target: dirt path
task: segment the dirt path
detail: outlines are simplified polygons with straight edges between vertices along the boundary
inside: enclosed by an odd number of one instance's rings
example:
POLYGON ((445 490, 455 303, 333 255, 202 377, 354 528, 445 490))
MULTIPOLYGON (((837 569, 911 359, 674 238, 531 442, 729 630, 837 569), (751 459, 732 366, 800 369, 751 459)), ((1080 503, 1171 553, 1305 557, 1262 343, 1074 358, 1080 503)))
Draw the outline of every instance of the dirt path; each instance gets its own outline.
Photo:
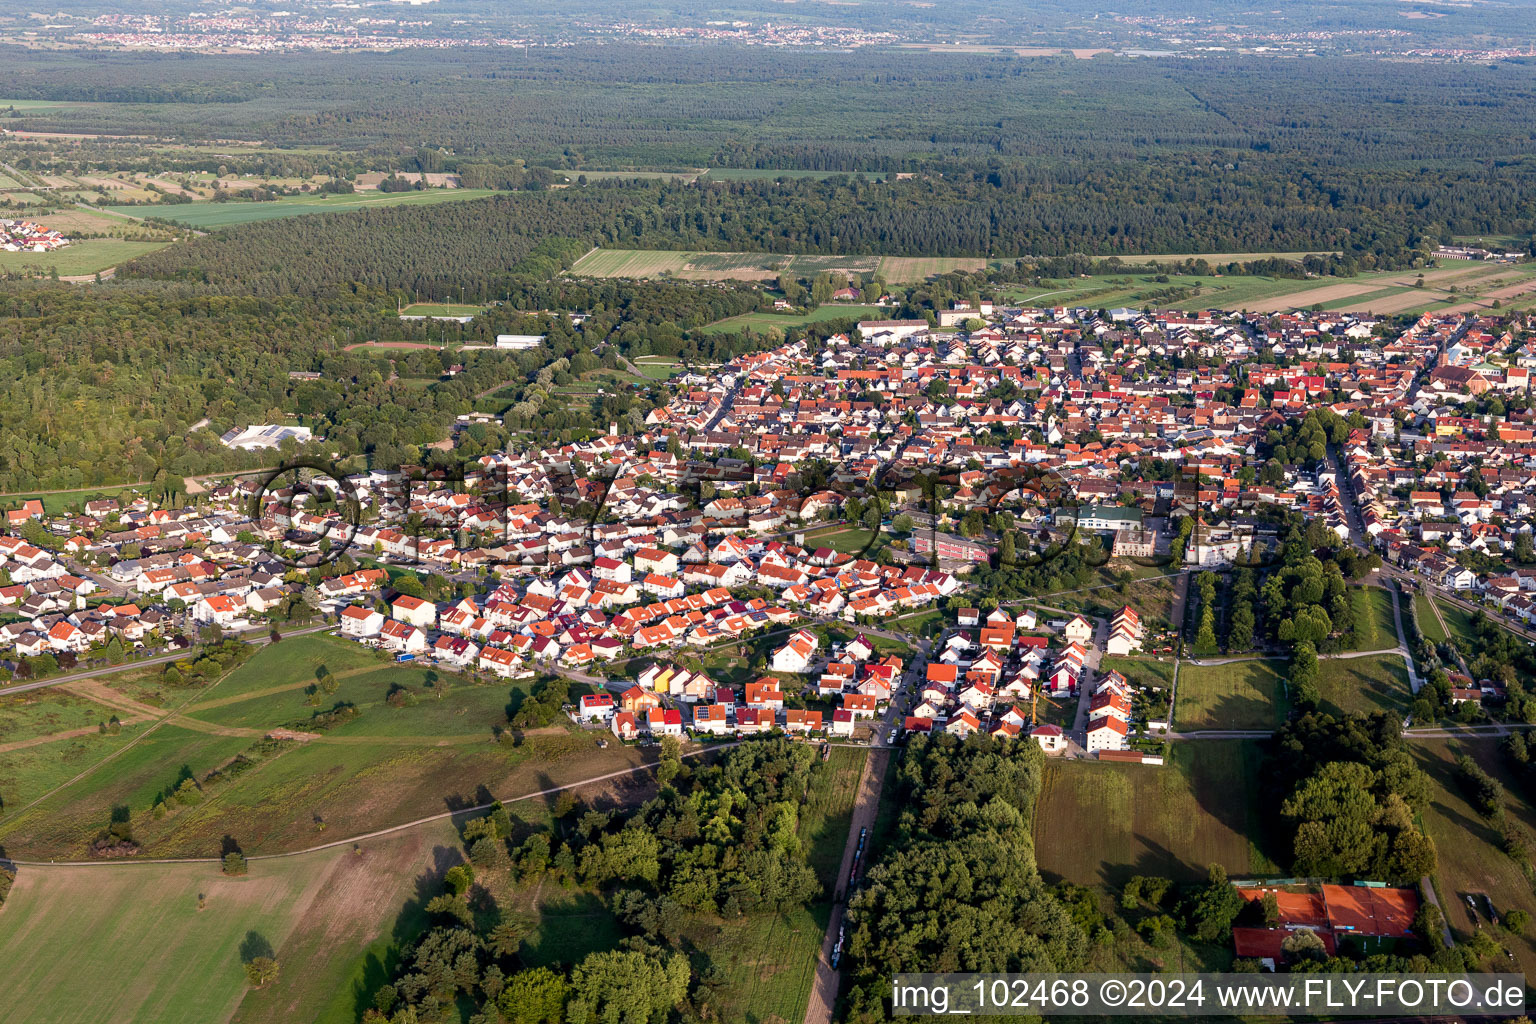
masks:
MULTIPOLYGON (((488 803, 430 815, 392 826, 298 850, 278 853, 250 855, 249 861, 286 859, 355 844, 415 828, 425 824, 490 810, 495 804, 488 803)), ((651 770, 656 767, 655 762, 648 762, 596 776, 504 799, 498 802, 505 804, 527 801, 651 770)), ((37 861, 15 860, 9 862, 21 866, 102 867, 123 867, 142 864, 195 863, 221 863, 221 858, 205 857, 90 861, 37 861)), ((685 752, 683 758, 704 756, 741 745, 739 740, 685 752)))
MULTIPOLYGON (((865 764, 850 822, 849 832, 835 887, 845 887, 857 848, 860 830, 868 828, 872 833, 878 811, 883 784, 891 755, 888 748, 872 749, 865 764)), ((846 899, 853 893, 845 891, 845 900, 834 904, 816 967, 816 974, 805 1017, 805 1024, 830 1024, 838 992, 840 975, 831 965, 831 958, 846 911, 846 899)))
POLYGON ((156 718, 165 713, 165 709, 141 702, 116 691, 97 679, 80 679, 62 685, 58 688, 64 691, 121 711, 125 711, 147 718, 156 718))
MULTIPOLYGON (((44 734, 26 739, 0 744, 0 754, 68 739, 98 734, 100 728, 88 726, 60 732, 44 734)), ((136 724, 144 719, 135 717, 119 720, 124 725, 136 724)))

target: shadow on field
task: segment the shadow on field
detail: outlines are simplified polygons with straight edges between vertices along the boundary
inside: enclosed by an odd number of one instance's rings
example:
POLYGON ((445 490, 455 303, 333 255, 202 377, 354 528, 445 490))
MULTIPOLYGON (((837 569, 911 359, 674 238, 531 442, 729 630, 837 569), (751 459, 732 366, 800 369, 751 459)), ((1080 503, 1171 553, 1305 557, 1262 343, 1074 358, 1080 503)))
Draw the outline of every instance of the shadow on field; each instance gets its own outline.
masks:
POLYGON ((353 1006, 355 1018, 360 1020, 368 1009, 373 1008, 378 991, 394 977, 400 966, 404 949, 425 931, 429 923, 426 904, 444 890, 443 875, 451 868, 464 862, 461 851, 455 847, 439 845, 432 849, 432 864, 415 878, 415 892, 402 907, 390 931, 390 944, 383 957, 371 952, 365 957, 361 978, 353 983, 353 1006))

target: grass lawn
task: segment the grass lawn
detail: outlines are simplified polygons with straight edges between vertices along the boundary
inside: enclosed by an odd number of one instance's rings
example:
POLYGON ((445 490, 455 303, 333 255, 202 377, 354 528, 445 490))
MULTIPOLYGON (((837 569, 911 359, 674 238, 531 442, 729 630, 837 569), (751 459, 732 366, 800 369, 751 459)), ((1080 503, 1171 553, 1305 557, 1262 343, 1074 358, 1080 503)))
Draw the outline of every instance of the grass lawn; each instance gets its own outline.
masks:
MULTIPOLYGON (((1118 671, 1134 684, 1155 686, 1166 688, 1172 684, 1174 673, 1175 663, 1172 659, 1162 660, 1151 658, 1111 657, 1106 656, 1101 659, 1100 672, 1118 671)), ((1185 665, 1181 671, 1187 672, 1189 666, 1185 665)))
POLYGON ((1077 761, 1052 762, 1047 766, 1043 791, 1036 810, 1035 837, 1039 867, 1047 879, 1119 887, 1132 875, 1163 875, 1183 882, 1204 879, 1210 863, 1221 863, 1234 878, 1276 874, 1277 868, 1260 850, 1264 812, 1259 806, 1258 774, 1262 755, 1256 742, 1223 740, 1175 743, 1165 767, 1077 761))
POLYGON ((1268 730, 1277 728, 1284 721, 1286 704, 1283 681, 1285 662, 1278 660, 1255 660, 1213 666, 1198 666, 1186 661, 1180 665, 1172 728, 1181 731, 1223 729, 1268 730))
POLYGON ((635 365, 640 371, 642 375, 652 380, 666 380, 683 372, 683 365, 677 361, 667 360, 662 357, 640 357, 633 361, 635 365))
POLYGON ((127 260, 161 249, 169 243, 165 241, 132 241, 116 238, 97 238, 78 241, 51 253, 16 253, 0 252, 0 272, 33 273, 44 276, 56 269, 60 276, 68 277, 92 274, 114 267, 127 260))
POLYGON ((803 315, 756 312, 730 317, 710 324, 702 329, 704 333, 734 333, 744 329, 754 333, 767 333, 810 324, 842 319, 861 320, 880 318, 884 312, 880 307, 836 304, 827 304, 803 315))
MULTIPOLYGON (((1423 825, 1438 851, 1438 865, 1434 878, 1437 894, 1450 926, 1460 940, 1470 936, 1477 928, 1489 929, 1483 894, 1489 896, 1498 915, 1519 907, 1536 918, 1536 895, 1517 863, 1503 852, 1499 833, 1467 802, 1453 763, 1458 755, 1469 754, 1506 786, 1505 809, 1528 829, 1536 828, 1536 814, 1523 796, 1524 788, 1507 770, 1496 739, 1415 739, 1409 747, 1432 780, 1429 808, 1422 815, 1423 825), (1474 921, 1465 898, 1470 894, 1476 898, 1477 916, 1474 921)), ((1491 968, 1500 971, 1518 969, 1528 975, 1536 971, 1536 944, 1529 929, 1525 937, 1515 937, 1496 929, 1493 933, 1520 961, 1517 969, 1501 957, 1491 968)))
POLYGON ((10 494, 0 497, 0 508, 19 508, 25 501, 37 498, 42 500, 45 510, 51 514, 60 514, 72 508, 83 506, 85 502, 101 498, 117 496, 132 489, 126 485, 106 485, 98 487, 92 487, 55 493, 42 493, 38 492, 10 494))
POLYGON ((1387 711, 1400 716, 1404 716, 1411 696, 1406 667, 1402 657, 1394 653, 1354 658, 1323 658, 1319 660, 1319 685, 1322 709, 1333 714, 1352 712, 1368 714, 1378 711, 1387 711))
POLYGON ((438 203, 479 199, 498 194, 493 190, 465 189, 432 189, 395 193, 361 193, 329 196, 309 195, 286 197, 271 201, 201 201, 177 205, 157 206, 104 207, 105 209, 138 217, 152 216, 200 229, 214 229, 256 221, 328 212, 346 212, 380 206, 409 205, 430 205, 438 203))
POLYGON ((881 538, 888 535, 860 527, 846 527, 818 533, 810 532, 806 534, 805 546, 812 550, 825 547, 839 553, 852 554, 859 558, 869 558, 880 545, 881 538))
POLYGON ((1416 621, 1420 632, 1432 643, 1443 643, 1447 638, 1447 633, 1441 626, 1439 618, 1435 614, 1430 598, 1422 592, 1416 592, 1413 596, 1413 605, 1416 621))
POLYGON ((1394 649, 1398 646, 1391 595, 1386 589, 1379 587, 1352 587, 1350 593, 1355 623, 1355 643, 1351 650, 1368 651, 1394 649))

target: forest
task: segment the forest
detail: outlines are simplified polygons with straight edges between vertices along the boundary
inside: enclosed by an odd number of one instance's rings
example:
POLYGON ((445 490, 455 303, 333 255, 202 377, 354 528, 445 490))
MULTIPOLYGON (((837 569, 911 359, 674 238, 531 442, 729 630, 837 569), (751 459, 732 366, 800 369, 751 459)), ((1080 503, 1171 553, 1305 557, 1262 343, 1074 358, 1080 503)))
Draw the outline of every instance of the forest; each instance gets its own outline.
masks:
POLYGON ((721 974, 683 934, 700 918, 731 920, 799 907, 824 895, 797 832, 799 806, 817 773, 829 771, 810 745, 779 739, 736 746, 713 764, 694 768, 681 760, 676 739, 665 740, 657 776, 661 792, 631 813, 584 809, 568 797, 556 807, 556 831, 539 831, 514 844, 512 823, 501 808, 465 823, 462 837, 469 859, 447 871, 442 890, 425 904, 430 926, 402 953, 394 977, 374 990, 364 1024, 413 1024, 444 1019, 455 1007, 473 1007, 473 1020, 539 1024, 575 1021, 657 1024, 672 1019, 709 1020, 721 974), (508 886, 577 886, 604 901, 625 931, 616 949, 594 951, 573 965, 527 967, 518 954, 531 922, 498 907, 496 895, 508 886))
POLYGON ((1033 816, 1044 769, 1044 755, 1035 743, 999 744, 979 733, 963 743, 949 736, 913 739, 899 763, 894 806, 901 808, 896 828, 849 907, 849 947, 853 964, 848 1016, 854 1020, 885 1019, 880 1007, 892 972, 1041 972, 1083 970, 1088 956, 1088 937, 1040 877, 1034 857, 1033 816))

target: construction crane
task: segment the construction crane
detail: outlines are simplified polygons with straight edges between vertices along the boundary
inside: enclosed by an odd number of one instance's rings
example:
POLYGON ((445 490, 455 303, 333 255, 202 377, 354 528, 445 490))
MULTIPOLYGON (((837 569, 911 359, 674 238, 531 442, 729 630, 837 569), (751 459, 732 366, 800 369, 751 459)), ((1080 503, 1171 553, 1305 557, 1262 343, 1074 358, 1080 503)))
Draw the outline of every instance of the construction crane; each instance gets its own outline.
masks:
MULTIPOLYGON (((1037 680, 1031 687, 1031 728, 1039 725, 1038 712, 1038 703, 1042 698, 1040 680, 1037 680)), ((1045 702, 1051 706, 1060 707, 1059 703, 1048 697, 1044 697, 1045 702)))

